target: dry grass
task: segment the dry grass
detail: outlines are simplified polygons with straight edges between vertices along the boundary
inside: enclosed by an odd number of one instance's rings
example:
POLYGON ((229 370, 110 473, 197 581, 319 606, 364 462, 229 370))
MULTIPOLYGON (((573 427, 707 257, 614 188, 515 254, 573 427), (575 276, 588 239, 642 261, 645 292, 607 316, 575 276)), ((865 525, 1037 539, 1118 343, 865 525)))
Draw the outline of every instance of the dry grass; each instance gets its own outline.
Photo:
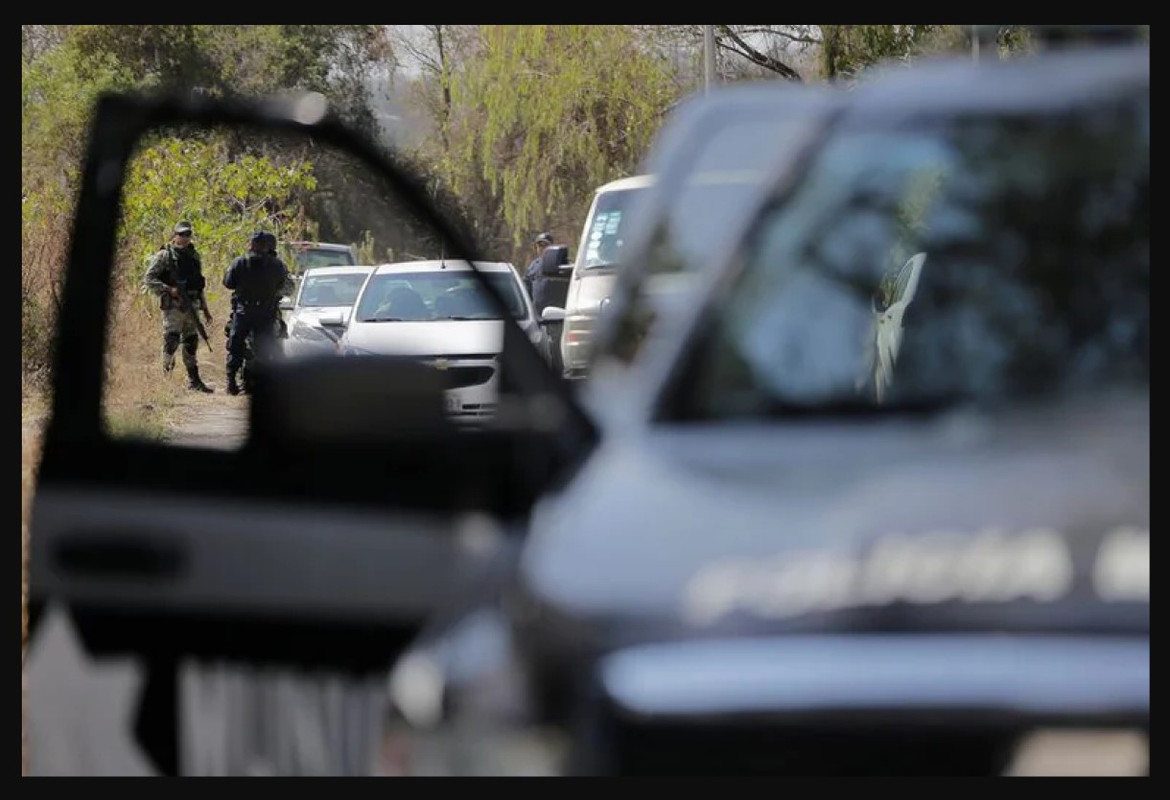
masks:
MULTIPOLYGON (((162 328, 161 313, 153 296, 126 292, 115 300, 112 310, 107 357, 106 383, 103 389, 103 422, 111 435, 156 438, 164 434, 172 425, 175 404, 184 393, 187 378, 180 354, 176 354, 176 367, 169 376, 163 373, 161 365, 162 328)), ((221 392, 226 383, 223 326, 229 311, 227 296, 211 295, 209 300, 214 320, 206 326, 211 348, 200 340, 197 355, 202 379, 221 392)), ((210 274, 209 285, 216 277, 210 274)))

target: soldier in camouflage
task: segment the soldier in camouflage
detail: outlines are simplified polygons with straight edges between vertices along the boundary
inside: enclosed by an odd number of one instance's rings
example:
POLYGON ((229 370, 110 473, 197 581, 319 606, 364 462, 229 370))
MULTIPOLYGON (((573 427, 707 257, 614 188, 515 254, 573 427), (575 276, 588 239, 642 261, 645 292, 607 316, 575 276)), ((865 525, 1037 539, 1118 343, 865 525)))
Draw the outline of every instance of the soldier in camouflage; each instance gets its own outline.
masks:
POLYGON ((204 294, 205 279, 203 275, 200 257, 191 241, 193 231, 190 221, 181 221, 174 226, 170 242, 152 256, 144 280, 144 288, 159 297, 163 318, 163 371, 168 374, 173 370, 176 352, 182 345, 182 358, 187 372, 189 389, 206 393, 214 391, 201 380, 197 360, 198 330, 195 317, 187 308, 201 311, 207 323, 213 321, 204 294))

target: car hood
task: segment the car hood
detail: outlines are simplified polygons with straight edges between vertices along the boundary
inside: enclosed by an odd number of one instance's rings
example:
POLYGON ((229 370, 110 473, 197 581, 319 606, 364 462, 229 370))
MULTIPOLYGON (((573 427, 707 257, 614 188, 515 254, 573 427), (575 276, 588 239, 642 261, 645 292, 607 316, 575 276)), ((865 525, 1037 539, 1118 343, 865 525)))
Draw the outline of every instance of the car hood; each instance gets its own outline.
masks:
POLYGON ((494 354, 501 352, 503 340, 503 320, 453 320, 449 321, 407 322, 354 323, 348 327, 342 341, 344 345, 383 354, 412 356, 494 354))
POLYGON ((320 317, 327 317, 340 314, 342 319, 343 323, 347 321, 353 306, 345 305, 347 306, 335 306, 307 307, 295 310, 292 315, 293 320, 300 321, 312 325, 318 325, 320 317))
POLYGON ((543 620, 540 637, 608 646, 666 637, 752 632, 882 629, 909 630, 1057 629, 1073 626, 1148 630, 1149 396, 990 418, 959 412, 927 420, 893 419, 845 424, 694 425, 607 438, 568 488, 538 504, 520 570, 520 597, 538 609, 530 618, 543 620))

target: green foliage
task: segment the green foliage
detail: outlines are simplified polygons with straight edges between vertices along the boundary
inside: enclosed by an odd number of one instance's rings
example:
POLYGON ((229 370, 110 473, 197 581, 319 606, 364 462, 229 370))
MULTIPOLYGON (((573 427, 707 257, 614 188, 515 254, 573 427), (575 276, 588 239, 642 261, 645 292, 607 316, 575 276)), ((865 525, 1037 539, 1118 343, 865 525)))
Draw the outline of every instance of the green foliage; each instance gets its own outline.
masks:
MULTIPOLYGON (((171 226, 179 219, 191 220, 196 232, 196 245, 203 258, 205 273, 216 275, 216 264, 225 269, 232 259, 244 251, 249 233, 261 228, 298 237, 301 212, 297 197, 317 187, 312 165, 306 161, 278 162, 269 157, 246 153, 232 155, 224 138, 209 135, 200 137, 164 138, 146 145, 131 162, 124 193, 119 244, 120 276, 126 288, 137 288, 145 272, 148 256, 169 241, 171 226)), ((220 284, 209 279, 208 292, 213 295, 220 284)))
POLYGON ((926 25, 826 25, 821 27, 823 37, 822 56, 822 66, 824 77, 829 80, 854 78, 862 71, 880 63, 893 60, 905 61, 920 53, 924 45, 937 34, 942 26, 926 25))
POLYGON ((441 165, 457 193, 481 176, 488 182, 516 245, 524 241, 534 229, 548 227, 549 218, 581 219, 594 186, 635 171, 661 121, 664 111, 677 99, 666 60, 645 49, 627 26, 485 26, 481 31, 481 48, 456 68, 451 85, 453 104, 450 151, 441 165))

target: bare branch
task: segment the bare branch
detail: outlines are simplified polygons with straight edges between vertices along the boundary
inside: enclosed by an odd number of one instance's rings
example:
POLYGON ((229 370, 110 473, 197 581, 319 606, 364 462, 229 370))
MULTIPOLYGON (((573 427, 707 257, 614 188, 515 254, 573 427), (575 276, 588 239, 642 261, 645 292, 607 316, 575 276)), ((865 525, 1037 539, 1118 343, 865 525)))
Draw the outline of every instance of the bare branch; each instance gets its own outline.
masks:
POLYGON ((802 78, 796 70, 779 60, 755 49, 728 26, 719 26, 719 30, 722 35, 734 43, 734 47, 726 44, 717 37, 717 46, 728 51, 737 53, 757 65, 775 72, 788 79, 797 82, 802 82, 802 78))

